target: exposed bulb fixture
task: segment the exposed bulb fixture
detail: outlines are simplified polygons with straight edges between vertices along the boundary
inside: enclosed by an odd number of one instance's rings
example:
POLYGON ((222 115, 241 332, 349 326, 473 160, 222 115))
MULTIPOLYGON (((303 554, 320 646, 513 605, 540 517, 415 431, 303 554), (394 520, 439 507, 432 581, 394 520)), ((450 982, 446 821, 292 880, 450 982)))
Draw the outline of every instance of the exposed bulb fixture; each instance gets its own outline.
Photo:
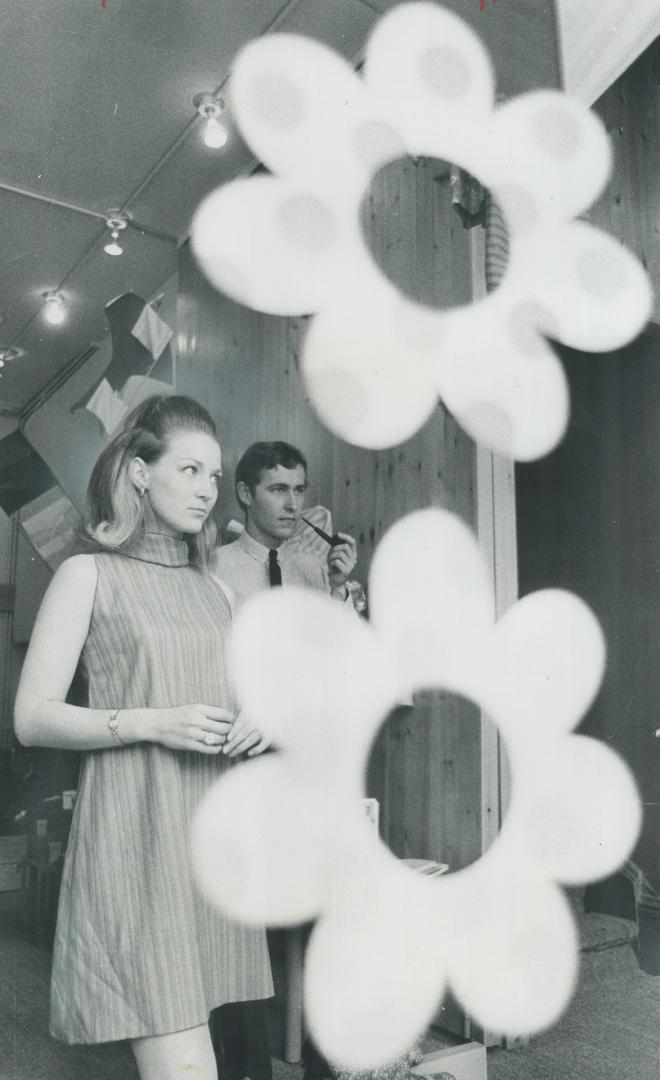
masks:
POLYGON ((118 256, 123 254, 123 249, 118 242, 119 233, 114 229, 111 234, 112 239, 104 246, 104 250, 108 255, 118 256))
POLYGON ((12 346, 13 347, 0 348, 0 378, 3 373, 2 369, 6 368, 6 365, 24 355, 24 351, 18 347, 12 346))
POLYGON ((206 123, 206 127, 204 135, 204 142, 210 148, 220 148, 227 143, 227 133, 223 124, 216 117, 209 117, 206 123))
POLYGON ((46 321, 53 325, 60 325, 66 320, 66 311, 62 297, 57 291, 50 291, 43 294, 44 304, 44 313, 46 321))
POLYGON ((8 363, 15 360, 24 355, 23 350, 16 347, 9 347, 7 348, 0 348, 0 367, 4 366, 8 363))
POLYGON ((123 249, 118 241, 120 232, 128 226, 128 217, 126 213, 120 210, 109 210, 105 218, 106 224, 111 234, 111 239, 104 246, 104 251, 111 256, 119 256, 123 253, 123 249))
POLYGON ((205 92, 194 95, 193 104, 199 114, 205 121, 203 137, 205 143, 208 147, 216 149, 220 148, 226 144, 228 137, 226 126, 220 118, 225 108, 225 103, 223 98, 211 92, 205 92))

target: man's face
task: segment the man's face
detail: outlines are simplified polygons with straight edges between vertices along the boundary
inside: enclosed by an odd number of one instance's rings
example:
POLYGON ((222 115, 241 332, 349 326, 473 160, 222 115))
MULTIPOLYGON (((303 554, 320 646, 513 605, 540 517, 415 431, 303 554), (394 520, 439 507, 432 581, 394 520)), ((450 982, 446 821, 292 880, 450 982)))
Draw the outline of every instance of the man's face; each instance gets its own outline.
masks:
POLYGON ((241 497, 247 508, 247 532, 255 539, 269 548, 277 547, 292 534, 300 517, 303 508, 306 485, 306 472, 301 464, 289 469, 280 465, 263 471, 253 494, 246 486, 240 491, 241 497))

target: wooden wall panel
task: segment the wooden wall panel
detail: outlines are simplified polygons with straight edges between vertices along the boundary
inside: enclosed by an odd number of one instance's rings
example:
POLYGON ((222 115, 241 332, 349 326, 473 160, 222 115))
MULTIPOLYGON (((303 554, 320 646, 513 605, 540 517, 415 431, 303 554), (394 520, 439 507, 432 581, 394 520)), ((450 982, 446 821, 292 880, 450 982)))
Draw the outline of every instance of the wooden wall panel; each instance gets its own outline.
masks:
POLYGON ((394 853, 400 857, 425 857, 448 863, 452 870, 468 866, 481 852, 481 722, 478 708, 471 702, 441 690, 427 690, 417 696, 415 708, 401 707, 393 712, 378 738, 371 758, 368 784, 370 793, 381 801, 381 831, 394 853))
POLYGON ((657 166, 660 156, 660 41, 646 50, 615 84, 608 89, 594 106, 594 111, 601 117, 611 138, 614 155, 613 174, 603 195, 588 214, 589 220, 611 233, 634 252, 647 268, 655 291, 654 320, 660 323, 660 171, 657 166))
MULTIPOLYGON (((652 734, 660 726, 658 664, 660 644, 660 563, 658 543, 660 532, 660 340, 654 327, 626 349, 600 357, 564 351, 571 388, 571 421, 566 440, 544 461, 516 467, 520 583, 522 595, 537 588, 556 585, 574 590, 592 605, 604 629, 608 647, 608 666, 602 690, 583 727, 623 752, 639 782, 646 816, 636 857, 656 887, 660 889, 660 744, 652 734)), ((594 106, 609 131, 614 151, 614 173, 607 189, 588 217, 627 245, 647 266, 655 291, 654 320, 660 320, 660 48, 657 44, 648 48, 594 106)))
POLYGON ((623 754, 637 778, 644 806, 644 825, 635 856, 655 887, 660 889, 660 744, 653 734, 660 725, 658 663, 660 652, 660 351, 660 338, 648 333, 626 349, 596 359, 570 350, 564 355, 571 388, 572 416, 566 439, 554 453, 541 462, 517 466, 520 586, 523 595, 539 588, 559 586, 573 590, 591 606, 603 626, 607 644, 607 668, 601 692, 581 727, 585 732, 598 737, 623 754))
MULTIPOLYGON (((183 248, 180 267, 178 388, 204 401, 217 419, 225 463, 220 515, 223 522, 240 514, 233 493, 233 469, 242 451, 256 439, 282 438, 301 447, 309 462, 309 503, 319 501, 332 509, 335 527, 353 532, 359 543, 359 577, 365 582, 374 548, 389 526, 406 512, 430 505, 449 508, 475 527, 475 447, 442 407, 438 407, 422 431, 398 447, 379 452, 361 450, 335 439, 321 424, 307 401, 298 363, 308 319, 283 319, 259 315, 215 292, 204 280, 187 248, 183 248)), ((480 734, 474 706, 434 692, 424 696, 415 715, 399 715, 383 729, 372 757, 369 791, 381 800, 383 835, 399 855, 435 857, 458 867, 477 857, 480 843, 480 734)), ((398 283, 414 283, 416 299, 446 306, 468 301, 471 294, 470 240, 450 203, 447 168, 440 162, 404 160, 380 173, 364 206, 364 229, 372 250, 389 276, 398 283)))

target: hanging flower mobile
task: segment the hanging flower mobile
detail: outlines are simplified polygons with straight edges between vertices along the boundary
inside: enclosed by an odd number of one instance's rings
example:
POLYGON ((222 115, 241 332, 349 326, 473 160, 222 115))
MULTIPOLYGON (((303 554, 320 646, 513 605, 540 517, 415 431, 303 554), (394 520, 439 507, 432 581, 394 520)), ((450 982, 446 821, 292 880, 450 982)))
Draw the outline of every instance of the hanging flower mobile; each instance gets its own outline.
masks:
POLYGON ((271 730, 280 752, 233 769, 208 795, 196 816, 192 849, 198 878, 210 898, 240 920, 287 925, 318 917, 307 954, 305 999, 308 1021, 317 1042, 331 1060, 353 1070, 378 1067, 405 1052, 431 1019, 449 985, 471 1016, 489 1029, 512 1034, 537 1031, 555 1021, 568 999, 575 980, 577 949, 573 919, 559 884, 579 884, 611 872, 630 852, 640 825, 640 804, 631 772, 610 748, 573 730, 596 694, 604 666, 604 641, 594 616, 576 596, 559 590, 540 591, 519 601, 497 622, 485 566, 473 535, 457 518, 441 510, 424 510, 403 519, 389 530, 376 552, 370 580, 371 619, 368 625, 328 598, 292 588, 257 595, 240 611, 235 630, 233 664, 239 696, 259 727, 271 730), (512 798, 503 826, 489 851, 470 866, 435 880, 423 878, 398 861, 373 835, 360 805, 369 750, 386 714, 395 704, 420 687, 442 687, 471 698, 498 724, 512 774, 512 798))
POLYGON ((192 236, 194 252, 210 280, 236 300, 261 311, 285 315, 314 313, 301 361, 309 395, 323 421, 343 439, 372 449, 392 445, 412 435, 427 419, 440 396, 464 428, 478 441, 521 460, 546 454, 562 436, 569 412, 566 379, 548 338, 585 350, 602 351, 620 347, 640 331, 651 310, 651 289, 642 266, 621 244, 587 223, 574 220, 600 195, 610 171, 610 145, 599 119, 580 103, 556 91, 536 91, 494 107, 493 76, 488 56, 476 34, 455 15, 432 3, 409 3, 394 9, 379 21, 368 44, 362 78, 341 57, 322 44, 295 35, 271 34, 248 45, 238 56, 232 78, 232 107, 243 136, 272 175, 235 180, 208 196, 196 214, 192 236), (479 179, 502 207, 509 232, 509 263, 501 286, 485 299, 444 312, 413 303, 384 276, 369 252, 360 227, 360 208, 376 170, 404 155, 431 156, 456 163, 479 179))

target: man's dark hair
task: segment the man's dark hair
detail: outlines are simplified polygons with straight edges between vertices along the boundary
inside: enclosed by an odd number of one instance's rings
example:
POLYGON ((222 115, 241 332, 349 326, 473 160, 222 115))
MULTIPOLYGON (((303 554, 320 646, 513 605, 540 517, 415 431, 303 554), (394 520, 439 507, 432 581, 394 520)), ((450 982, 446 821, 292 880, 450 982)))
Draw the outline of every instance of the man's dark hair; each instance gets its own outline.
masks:
POLYGON ((264 471, 280 466, 291 469, 301 465, 307 474, 307 462, 303 454, 298 449, 283 441, 270 441, 268 442, 256 442, 247 449, 237 464, 235 474, 235 485, 237 490, 240 482, 245 483, 253 495, 264 471))

